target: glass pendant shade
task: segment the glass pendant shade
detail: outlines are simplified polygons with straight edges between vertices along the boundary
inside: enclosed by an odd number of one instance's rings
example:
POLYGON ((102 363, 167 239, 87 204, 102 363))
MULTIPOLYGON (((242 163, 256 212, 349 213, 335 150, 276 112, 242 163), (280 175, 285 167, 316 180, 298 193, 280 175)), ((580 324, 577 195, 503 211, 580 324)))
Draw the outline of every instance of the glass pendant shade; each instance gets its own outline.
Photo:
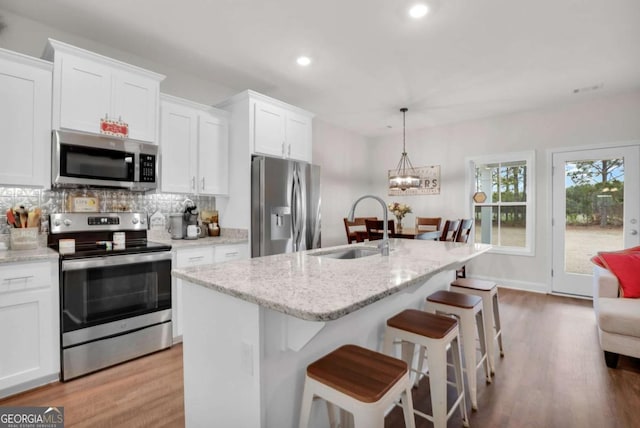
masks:
POLYGON ((398 189, 402 191, 411 188, 416 188, 420 187, 420 179, 418 175, 415 171, 409 159, 406 149, 406 129, 405 116, 408 109, 406 108, 401 108, 400 110, 403 114, 403 152, 394 173, 389 176, 389 189, 398 189))

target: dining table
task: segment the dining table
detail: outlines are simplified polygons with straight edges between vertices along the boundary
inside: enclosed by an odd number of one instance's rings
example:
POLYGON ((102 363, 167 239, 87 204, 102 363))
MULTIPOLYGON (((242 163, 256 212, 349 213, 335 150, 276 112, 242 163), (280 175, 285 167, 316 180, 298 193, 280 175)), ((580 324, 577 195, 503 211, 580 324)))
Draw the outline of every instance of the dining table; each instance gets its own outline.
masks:
MULTIPOLYGON (((396 231, 389 234, 389 238, 394 238, 415 239, 416 235, 420 234, 429 233, 428 238, 429 239, 437 240, 440 235, 440 231, 437 230, 433 231, 422 231, 418 232, 415 228, 404 228, 400 231, 396 231)), ((356 237, 356 242, 363 242, 368 240, 368 234, 366 230, 357 230, 353 232, 356 237)))
POLYGON ((417 229, 413 228, 402 228, 402 231, 396 231, 392 234, 390 234, 390 237, 395 238, 416 239, 416 235, 422 235, 422 239, 429 240, 438 240, 441 232, 438 230, 427 231, 423 230, 418 231, 417 229))
POLYGON ((397 238, 414 239, 417 234, 420 233, 414 228, 409 228, 403 227, 400 231, 396 230, 394 233, 390 234, 390 237, 395 238, 397 238))

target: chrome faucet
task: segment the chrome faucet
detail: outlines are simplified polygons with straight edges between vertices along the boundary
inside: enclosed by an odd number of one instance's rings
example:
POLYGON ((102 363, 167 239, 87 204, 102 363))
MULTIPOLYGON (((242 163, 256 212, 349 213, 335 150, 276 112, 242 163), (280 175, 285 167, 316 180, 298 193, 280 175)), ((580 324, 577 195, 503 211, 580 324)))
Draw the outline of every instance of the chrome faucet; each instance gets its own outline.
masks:
POLYGON ((382 241, 378 244, 378 248, 380 248, 382 256, 389 256, 389 247, 388 224, 388 216, 387 207, 384 201, 380 198, 376 196, 372 195, 364 195, 356 200, 353 204, 349 212, 348 217, 348 221, 353 222, 355 217, 355 209, 357 204, 362 200, 367 198, 371 198, 377 200, 381 204, 383 211, 383 237, 382 241))

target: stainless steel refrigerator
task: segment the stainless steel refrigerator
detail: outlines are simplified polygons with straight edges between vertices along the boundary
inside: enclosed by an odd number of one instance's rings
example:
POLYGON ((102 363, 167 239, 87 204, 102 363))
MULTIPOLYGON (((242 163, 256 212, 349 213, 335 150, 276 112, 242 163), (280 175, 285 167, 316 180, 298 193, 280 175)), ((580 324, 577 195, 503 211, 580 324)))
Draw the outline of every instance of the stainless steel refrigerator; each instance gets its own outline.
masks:
POLYGON ((321 243, 320 223, 320 167, 304 162, 257 156, 252 159, 252 209, 251 238, 252 257, 263 256, 319 248, 321 243))

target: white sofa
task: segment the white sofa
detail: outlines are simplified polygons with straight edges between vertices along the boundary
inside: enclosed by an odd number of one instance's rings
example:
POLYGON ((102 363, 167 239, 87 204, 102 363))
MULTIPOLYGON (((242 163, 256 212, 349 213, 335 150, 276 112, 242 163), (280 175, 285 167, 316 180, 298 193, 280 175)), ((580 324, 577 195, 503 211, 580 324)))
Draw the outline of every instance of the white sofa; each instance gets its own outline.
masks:
POLYGON ((604 353, 606 365, 611 368, 616 368, 619 354, 640 358, 640 298, 619 298, 619 285, 617 277, 608 270, 594 265, 593 285, 594 283, 593 301, 597 323, 600 345, 604 353))

